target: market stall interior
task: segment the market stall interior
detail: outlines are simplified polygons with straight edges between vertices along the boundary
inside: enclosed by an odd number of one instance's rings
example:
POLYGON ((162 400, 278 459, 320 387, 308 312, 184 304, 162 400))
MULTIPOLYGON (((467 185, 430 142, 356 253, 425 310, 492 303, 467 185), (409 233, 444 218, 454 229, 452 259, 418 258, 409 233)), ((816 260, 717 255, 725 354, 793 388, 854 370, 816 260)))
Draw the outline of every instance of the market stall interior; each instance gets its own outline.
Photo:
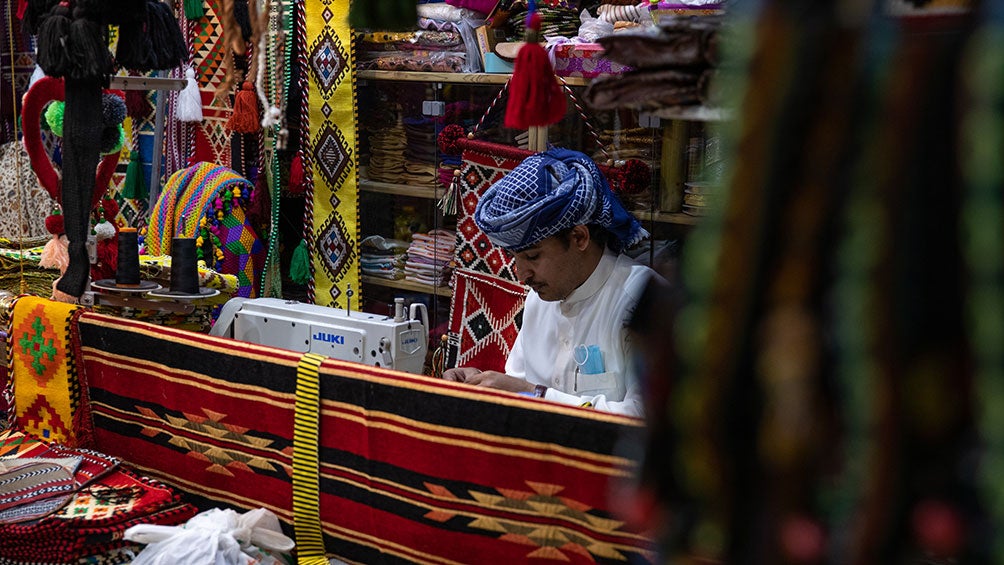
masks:
POLYGON ((0 0, 0 191, 0 325, 8 360, 0 368, 0 563, 508 563, 533 561, 735 564, 1004 563, 1002 453, 1004 306, 1004 10, 989 0, 394 0, 0 0))

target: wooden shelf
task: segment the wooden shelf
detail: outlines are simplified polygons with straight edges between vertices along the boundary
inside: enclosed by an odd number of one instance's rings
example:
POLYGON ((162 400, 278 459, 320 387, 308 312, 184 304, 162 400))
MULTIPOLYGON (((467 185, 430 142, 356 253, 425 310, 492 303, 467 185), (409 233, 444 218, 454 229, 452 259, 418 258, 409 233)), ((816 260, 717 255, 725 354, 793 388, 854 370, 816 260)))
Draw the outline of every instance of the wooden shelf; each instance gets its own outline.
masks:
POLYGON ((361 275, 361 281, 365 284, 369 284, 409 291, 430 294, 434 294, 446 297, 452 297, 453 293, 452 289, 448 287, 436 287, 403 279, 397 280, 387 279, 365 275, 361 275))
MULTIPOLYGON (((491 73, 456 73, 434 72, 402 71, 361 70, 356 73, 357 79, 364 79, 390 81, 400 81, 460 84, 491 84, 504 85, 509 79, 511 74, 491 73)), ((590 79, 575 77, 563 77, 566 84, 570 86, 584 86, 590 83, 590 79)))
POLYGON ((360 178, 358 182, 359 189, 367 192, 388 194, 418 198, 438 200, 443 196, 444 191, 442 188, 429 186, 414 186, 401 184, 387 183, 360 178))
POLYGON ((633 211, 633 213, 641 222, 649 222, 673 224, 677 225, 692 226, 696 225, 701 221, 701 217, 682 213, 672 213, 656 211, 657 212, 643 211, 633 211))

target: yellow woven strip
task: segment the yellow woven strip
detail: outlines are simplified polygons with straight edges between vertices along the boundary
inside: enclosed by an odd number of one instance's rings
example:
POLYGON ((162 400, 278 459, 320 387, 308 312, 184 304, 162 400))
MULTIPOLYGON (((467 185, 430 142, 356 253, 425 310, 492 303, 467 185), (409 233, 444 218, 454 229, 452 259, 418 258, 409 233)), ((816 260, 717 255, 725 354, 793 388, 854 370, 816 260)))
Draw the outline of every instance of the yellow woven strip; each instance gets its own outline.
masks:
POLYGON ((293 503, 294 525, 299 565, 327 565, 321 526, 319 502, 319 463, 318 434, 320 397, 319 382, 319 368, 325 357, 307 352, 300 358, 297 371, 294 429, 293 478, 293 503))

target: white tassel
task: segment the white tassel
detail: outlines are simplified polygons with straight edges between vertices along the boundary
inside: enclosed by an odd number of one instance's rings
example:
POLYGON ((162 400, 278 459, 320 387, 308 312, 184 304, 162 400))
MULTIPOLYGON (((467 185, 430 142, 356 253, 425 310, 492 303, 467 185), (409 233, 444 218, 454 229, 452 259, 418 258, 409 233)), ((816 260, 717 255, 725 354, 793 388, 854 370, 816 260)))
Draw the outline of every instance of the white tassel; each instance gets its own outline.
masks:
POLYGON ((195 79, 195 70, 190 67, 186 69, 187 86, 178 94, 176 116, 177 120, 184 122, 201 122, 203 119, 201 94, 199 90, 197 81, 195 79))

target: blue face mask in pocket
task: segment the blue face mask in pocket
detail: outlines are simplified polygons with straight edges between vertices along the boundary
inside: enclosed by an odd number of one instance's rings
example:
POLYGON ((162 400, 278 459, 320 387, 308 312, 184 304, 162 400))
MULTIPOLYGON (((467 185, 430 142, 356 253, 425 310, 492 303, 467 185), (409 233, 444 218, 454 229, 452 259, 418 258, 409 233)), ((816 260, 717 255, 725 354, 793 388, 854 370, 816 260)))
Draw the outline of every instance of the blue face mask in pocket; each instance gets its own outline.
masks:
POLYGON ((575 349, 573 354, 577 367, 578 372, 582 374, 597 374, 605 372, 605 367, 603 359, 603 355, 598 345, 578 345, 575 349))

